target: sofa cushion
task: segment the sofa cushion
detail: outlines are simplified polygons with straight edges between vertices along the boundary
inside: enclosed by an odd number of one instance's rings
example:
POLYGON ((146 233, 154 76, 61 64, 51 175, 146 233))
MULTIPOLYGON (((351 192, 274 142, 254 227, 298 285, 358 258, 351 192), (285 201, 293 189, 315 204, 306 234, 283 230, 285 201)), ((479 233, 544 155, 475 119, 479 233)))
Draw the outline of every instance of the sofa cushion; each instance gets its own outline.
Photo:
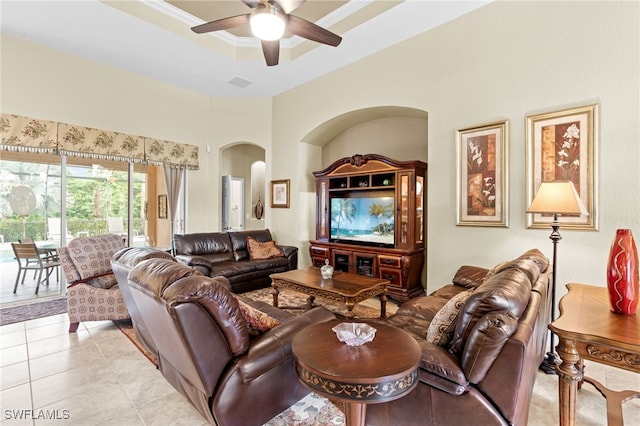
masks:
MULTIPOLYGON (((238 300, 229 290, 229 285, 225 277, 209 278, 198 273, 174 281, 164 289, 162 297, 170 306, 175 307, 184 304, 192 304, 199 305, 215 319, 216 323, 224 326, 220 328, 228 343, 230 352, 235 356, 245 353, 249 347, 250 339, 246 323, 239 307, 238 300)), ((154 259, 146 261, 151 263, 154 259)))
POLYGON ((116 285, 117 281, 113 273, 108 273, 103 275, 76 282, 78 283, 83 282, 86 284, 97 288, 108 289, 116 285))
POLYGON ((496 311, 489 313, 481 318, 476 324, 470 333, 465 346, 461 361, 461 365, 467 379, 472 383, 478 383, 483 380, 487 372, 502 349, 505 343, 515 331, 518 325, 518 321, 510 311, 496 311))
POLYGON ((260 260, 273 258, 280 257, 285 257, 284 252, 278 247, 276 245, 275 241, 271 240, 271 241, 262 242, 258 241, 251 237, 247 237, 247 247, 249 254, 250 260, 260 260))
POLYGON ((109 288, 116 284, 115 279, 103 279, 87 281, 90 279, 111 274, 112 270, 110 261, 113 255, 119 250, 125 247, 122 237, 115 234, 107 234, 93 237, 77 238, 70 241, 67 247, 66 260, 70 260, 77 273, 75 273, 69 270, 65 271, 65 277, 74 279, 78 276, 80 277, 74 281, 68 281, 69 285, 81 281, 100 288, 109 288))
POLYGON ((452 280, 452 284, 466 288, 475 288, 482 284, 488 271, 487 269, 475 266, 463 265, 458 270, 455 274, 452 280))
POLYGON ((460 311, 473 291, 474 290, 470 289, 459 293, 452 297, 436 314, 432 320, 427 331, 426 337, 427 341, 439 346, 444 347, 448 346, 451 341, 455 328, 458 315, 460 311))
POLYGON ((532 283, 540 273, 538 266, 533 260, 519 258, 504 265, 492 276, 483 282, 470 296, 460 314, 454 334, 450 350, 455 354, 461 354, 468 335, 475 325, 485 314, 495 311, 509 311, 517 320, 527 306, 530 296, 532 283), (537 276, 533 271, 537 269, 537 276))
POLYGON ((250 335, 257 336, 281 324, 280 321, 257 309, 243 302, 242 300, 238 299, 239 308, 247 324, 247 328, 250 335))
POLYGON ((273 239, 271 232, 267 229, 262 230, 251 230, 245 231, 229 232, 229 235, 232 245, 233 254, 236 261, 245 260, 249 260, 249 252, 247 246, 247 237, 251 237, 260 242, 272 241, 273 239))
POLYGON ((142 288, 150 292, 156 296, 161 298, 166 288, 181 278, 197 275, 202 276, 200 272, 192 268, 168 259, 152 258, 137 264, 128 274, 128 280, 133 282, 142 288))

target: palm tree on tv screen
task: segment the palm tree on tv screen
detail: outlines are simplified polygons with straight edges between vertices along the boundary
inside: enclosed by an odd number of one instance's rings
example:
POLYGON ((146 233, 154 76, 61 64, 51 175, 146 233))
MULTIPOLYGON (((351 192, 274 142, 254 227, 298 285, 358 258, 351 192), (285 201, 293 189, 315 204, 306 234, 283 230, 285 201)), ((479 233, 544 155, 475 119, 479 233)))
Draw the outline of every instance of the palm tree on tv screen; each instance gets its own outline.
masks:
POLYGON ((332 210, 331 213, 333 220, 335 220, 337 224, 336 233, 336 237, 339 237, 340 231, 341 222, 344 220, 350 223, 356 216, 357 209, 355 207, 352 199, 346 198, 342 199, 337 199, 338 203, 334 203, 332 202, 331 206, 332 210))
POLYGON ((382 217, 391 218, 393 215, 393 203, 379 204, 374 202, 370 206, 369 211, 369 215, 374 217, 376 221, 376 226, 372 228, 372 231, 378 232, 382 235, 388 235, 391 231, 391 227, 387 222, 380 224, 380 218, 382 217))

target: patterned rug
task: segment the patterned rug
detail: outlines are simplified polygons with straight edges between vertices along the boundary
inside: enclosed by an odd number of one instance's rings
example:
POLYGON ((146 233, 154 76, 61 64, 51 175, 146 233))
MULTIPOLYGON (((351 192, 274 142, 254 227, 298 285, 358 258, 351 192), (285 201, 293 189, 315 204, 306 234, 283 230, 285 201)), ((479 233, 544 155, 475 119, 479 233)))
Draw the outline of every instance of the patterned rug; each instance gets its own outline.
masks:
MULTIPOLYGON (((301 293, 285 289, 280 291, 278 299, 278 303, 281 308, 284 307, 287 312, 297 315, 305 311, 304 306, 308 297, 301 293)), ((334 301, 318 297, 314 301, 314 306, 322 306, 336 314, 343 316, 347 313, 346 306, 334 301)), ((270 287, 244 293, 241 295, 249 298, 267 303, 271 305, 273 302, 273 297, 270 287)), ((353 310, 354 313, 357 318, 379 318, 380 314, 380 309, 367 306, 362 303, 356 305, 353 310)))
POLYGON ((44 317, 64 313, 66 312, 67 308, 66 298, 59 298, 53 300, 10 307, 0 309, 0 326, 44 317))

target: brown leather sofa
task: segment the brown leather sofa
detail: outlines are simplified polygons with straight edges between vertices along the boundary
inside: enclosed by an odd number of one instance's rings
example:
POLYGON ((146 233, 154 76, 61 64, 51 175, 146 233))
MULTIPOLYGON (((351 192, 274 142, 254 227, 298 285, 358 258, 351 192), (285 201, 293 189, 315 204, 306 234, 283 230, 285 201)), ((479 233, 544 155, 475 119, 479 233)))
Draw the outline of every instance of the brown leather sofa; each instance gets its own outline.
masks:
POLYGON ((112 258, 112 267, 118 280, 138 336, 157 356, 161 373, 210 423, 220 425, 261 425, 309 393, 298 379, 294 370, 291 352, 291 342, 295 334, 309 325, 335 318, 334 314, 323 308, 315 308, 297 317, 265 303, 249 300, 231 292, 228 280, 223 277, 206 277, 197 270, 177 262, 170 255, 151 249, 126 248, 120 251, 112 258), (241 308, 242 303, 269 316, 281 324, 259 333, 250 333, 246 317, 241 308))
POLYGON ((547 325, 550 317, 551 301, 550 287, 551 273, 548 260, 535 248, 512 261, 501 264, 491 270, 470 266, 462 266, 456 273, 451 283, 426 296, 415 298, 403 304, 388 322, 409 332, 421 345, 423 354, 419 369, 419 382, 416 388, 405 397, 389 403, 370 405, 367 409, 366 424, 371 426, 384 425, 526 425, 536 372, 544 357, 547 338, 547 325), (426 338, 431 323, 443 306, 455 296, 469 289, 474 289, 461 306, 449 343, 443 346, 429 342, 426 338))
POLYGON ((267 242, 273 240, 270 230, 258 230, 209 233, 178 234, 174 235, 174 247, 176 260, 184 264, 190 266, 211 277, 222 276, 228 279, 234 293, 240 293, 269 286, 271 282, 269 276, 274 273, 283 272, 297 268, 298 260, 298 248, 293 246, 276 245, 282 250, 284 256, 266 259, 251 260, 247 245, 247 238, 251 237, 260 242, 267 242))

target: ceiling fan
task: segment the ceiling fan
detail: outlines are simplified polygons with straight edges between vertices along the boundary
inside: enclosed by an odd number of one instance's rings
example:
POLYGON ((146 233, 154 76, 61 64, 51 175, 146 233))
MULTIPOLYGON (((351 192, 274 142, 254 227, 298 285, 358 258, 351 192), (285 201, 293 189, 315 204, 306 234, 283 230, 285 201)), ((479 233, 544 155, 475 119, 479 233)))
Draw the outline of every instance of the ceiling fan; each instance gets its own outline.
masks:
POLYGON ((292 34, 317 42, 333 46, 338 46, 343 38, 313 23, 290 13, 308 0, 240 0, 252 9, 251 13, 224 18, 205 23, 191 28, 197 34, 229 29, 249 23, 255 36, 260 39, 264 56, 268 66, 273 66, 279 63, 280 39, 284 33, 285 29, 292 34))

